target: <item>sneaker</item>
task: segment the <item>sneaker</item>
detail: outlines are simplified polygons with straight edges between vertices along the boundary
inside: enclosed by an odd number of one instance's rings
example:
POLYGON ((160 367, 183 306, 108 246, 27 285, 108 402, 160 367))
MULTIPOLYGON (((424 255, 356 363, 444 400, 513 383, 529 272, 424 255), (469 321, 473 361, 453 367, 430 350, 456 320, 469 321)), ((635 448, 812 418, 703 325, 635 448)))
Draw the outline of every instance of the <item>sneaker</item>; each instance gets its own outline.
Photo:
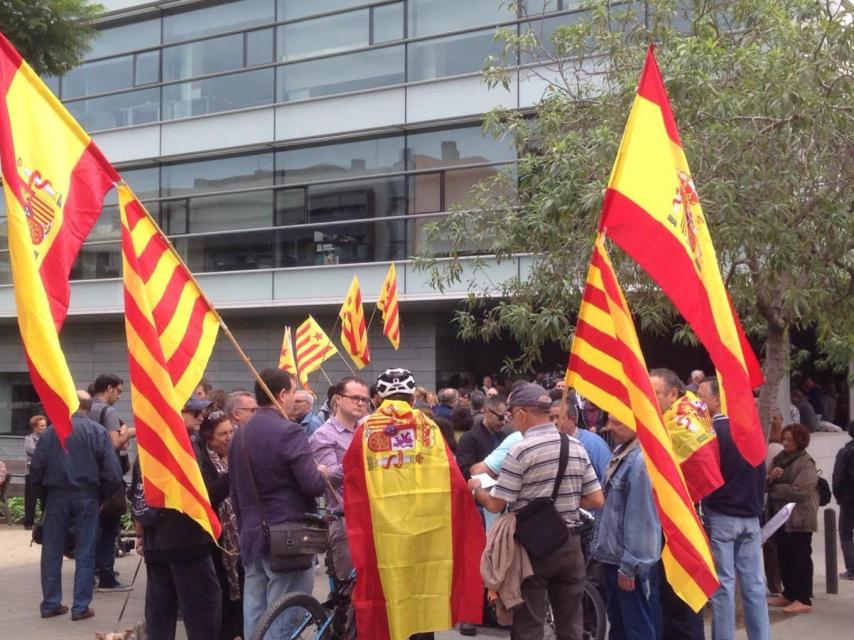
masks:
POLYGON ((854 580, 854 571, 852 570, 848 570, 839 574, 839 578, 846 580, 854 580))
POLYGON ((799 601, 795 601, 781 610, 785 613, 794 614, 807 613, 811 613, 813 610, 813 606, 805 604, 799 601))
POLYGON ((109 581, 105 580, 99 581, 97 592, 127 592, 133 590, 132 586, 123 584, 114 579, 109 581))
POLYGON ((464 636, 477 636, 477 629, 475 624, 469 623, 461 623, 459 627, 459 633, 464 636))
POLYGON ((71 617, 72 621, 77 621, 87 619, 93 617, 95 614, 94 609, 88 608, 82 612, 76 613, 72 613, 71 617))

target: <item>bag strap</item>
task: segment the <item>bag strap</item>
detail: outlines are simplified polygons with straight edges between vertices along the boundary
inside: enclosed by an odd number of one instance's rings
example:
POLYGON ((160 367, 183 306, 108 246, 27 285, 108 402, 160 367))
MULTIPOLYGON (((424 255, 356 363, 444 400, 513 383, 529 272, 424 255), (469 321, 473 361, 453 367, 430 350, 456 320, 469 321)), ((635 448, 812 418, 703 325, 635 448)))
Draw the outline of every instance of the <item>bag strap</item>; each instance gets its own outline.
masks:
POLYGON ((569 440, 567 435, 563 433, 560 433, 560 441, 559 466, 551 498, 553 504, 556 500, 559 489, 562 482, 568 463, 568 452, 569 440))
POLYGON ((246 468, 250 481, 254 497, 257 507, 261 523, 262 531, 266 532, 268 528, 257 489, 253 470, 249 459, 245 441, 245 436, 246 426, 239 429, 239 436, 241 440, 241 447, 246 468))

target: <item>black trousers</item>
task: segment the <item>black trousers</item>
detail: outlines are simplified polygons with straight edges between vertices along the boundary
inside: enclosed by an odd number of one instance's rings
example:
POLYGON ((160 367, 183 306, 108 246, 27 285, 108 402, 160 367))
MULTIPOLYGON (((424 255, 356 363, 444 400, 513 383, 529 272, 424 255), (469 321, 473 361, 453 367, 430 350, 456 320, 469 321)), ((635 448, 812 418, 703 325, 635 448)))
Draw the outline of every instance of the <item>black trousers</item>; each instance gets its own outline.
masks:
POLYGON ((812 532, 787 532, 781 528, 773 535, 776 539, 780 569, 783 585, 783 596, 790 601, 799 601, 805 604, 811 605, 813 581, 813 564, 811 556, 812 551, 811 546, 812 532))
POLYGON ((201 559, 188 562, 156 563, 146 563, 147 581, 145 608, 145 617, 149 640, 175 640, 177 616, 180 607, 188 640, 213 640, 219 637, 221 622, 221 592, 211 556, 207 556, 201 559))
POLYGON ((695 613, 674 591, 667 580, 661 560, 653 566, 650 575, 650 603, 659 640, 705 640, 703 612, 695 613))
MULTIPOLYGON (((24 517, 23 524, 26 526, 32 526, 35 521, 35 515, 37 499, 31 485, 30 476, 29 474, 25 475, 24 498, 24 517)), ((44 500, 40 498, 38 500, 41 504, 42 513, 44 511, 44 500)))

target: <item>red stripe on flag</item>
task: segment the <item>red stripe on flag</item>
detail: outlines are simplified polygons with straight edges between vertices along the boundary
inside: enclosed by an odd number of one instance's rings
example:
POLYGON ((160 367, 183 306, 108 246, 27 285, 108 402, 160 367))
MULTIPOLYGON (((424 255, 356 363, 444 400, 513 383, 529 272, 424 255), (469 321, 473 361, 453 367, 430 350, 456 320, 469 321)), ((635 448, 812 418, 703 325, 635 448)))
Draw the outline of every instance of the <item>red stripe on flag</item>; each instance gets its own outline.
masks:
POLYGON ((298 362, 298 366, 300 370, 304 370, 308 368, 313 364, 319 360, 322 362, 327 354, 332 350, 327 346, 327 347, 317 352, 313 355, 306 359, 300 359, 298 362))
POLYGON ((749 379, 743 366, 722 341, 713 320, 712 309, 704 285, 697 275, 691 259, 673 234, 638 205, 618 191, 607 189, 603 208, 603 224, 609 237, 642 266, 667 294, 691 326, 709 353, 720 375, 732 426, 732 436, 743 457, 754 466, 765 460, 766 452, 765 440, 758 418, 749 379))
POLYGON ((39 374, 25 350, 25 358, 30 373, 30 377, 40 401, 44 407, 45 411, 54 427, 60 442, 64 446, 65 441, 72 430, 72 426, 70 416, 72 412, 76 411, 77 407, 68 407, 65 403, 44 380, 39 374))
POLYGON ((620 402, 628 407, 630 406, 628 394, 622 383, 605 372, 580 357, 573 352, 570 357, 569 369, 576 372, 585 380, 609 394, 613 396, 620 402))
POLYGON ((350 544, 353 565, 358 574, 354 590, 353 599, 357 626, 362 634, 374 640, 388 640, 390 635, 385 596, 378 570, 378 564, 374 539, 368 488, 365 474, 363 446, 365 426, 361 425, 356 428, 351 444, 344 457, 344 488, 347 534, 350 544))
POLYGON ((128 229, 132 232, 135 228, 139 221, 146 218, 146 213, 141 203, 134 199, 125 205, 125 215, 127 222, 128 229))
POLYGON ((161 297, 152 311, 152 316, 157 327, 166 328, 174 315, 176 310, 186 283, 190 281, 190 277, 186 270, 176 263, 175 268, 161 297))
POLYGON ((659 511, 663 529, 668 532, 667 537, 668 546, 676 559, 683 568, 707 595, 713 594, 720 586, 714 575, 710 572, 707 564, 688 539, 682 534, 681 529, 677 523, 670 519, 667 513, 659 511))
POLYGON ((664 123, 669 137, 673 142, 681 147, 681 139, 672 112, 669 100, 654 53, 654 45, 650 44, 648 51, 646 61, 639 83, 637 94, 654 103, 661 109, 664 123))
POLYGON ((149 239, 144 248, 139 254, 137 258, 137 271, 143 281, 147 283, 157 268, 161 259, 170 257, 168 247, 159 234, 155 232, 149 239))
POLYGON ((195 302, 189 320, 186 331, 178 347, 166 364, 172 380, 175 385, 179 381, 196 354, 203 333, 204 319, 210 308, 203 298, 198 297, 195 302))

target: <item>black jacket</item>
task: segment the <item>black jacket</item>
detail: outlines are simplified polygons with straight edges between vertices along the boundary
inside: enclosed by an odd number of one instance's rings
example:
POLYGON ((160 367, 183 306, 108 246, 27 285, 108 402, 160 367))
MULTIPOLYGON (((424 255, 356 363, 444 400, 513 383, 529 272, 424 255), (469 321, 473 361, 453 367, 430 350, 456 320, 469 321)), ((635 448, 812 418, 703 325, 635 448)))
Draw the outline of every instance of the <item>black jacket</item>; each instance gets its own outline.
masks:
POLYGON ((465 479, 469 480, 471 466, 484 460, 505 438, 505 434, 498 432, 493 434, 485 427, 482 422, 474 426, 468 431, 463 434, 459 441, 455 452, 457 463, 465 479))
POLYGON ((839 450, 835 462, 832 477, 832 492, 838 503, 848 505, 854 506, 854 439, 839 450))

